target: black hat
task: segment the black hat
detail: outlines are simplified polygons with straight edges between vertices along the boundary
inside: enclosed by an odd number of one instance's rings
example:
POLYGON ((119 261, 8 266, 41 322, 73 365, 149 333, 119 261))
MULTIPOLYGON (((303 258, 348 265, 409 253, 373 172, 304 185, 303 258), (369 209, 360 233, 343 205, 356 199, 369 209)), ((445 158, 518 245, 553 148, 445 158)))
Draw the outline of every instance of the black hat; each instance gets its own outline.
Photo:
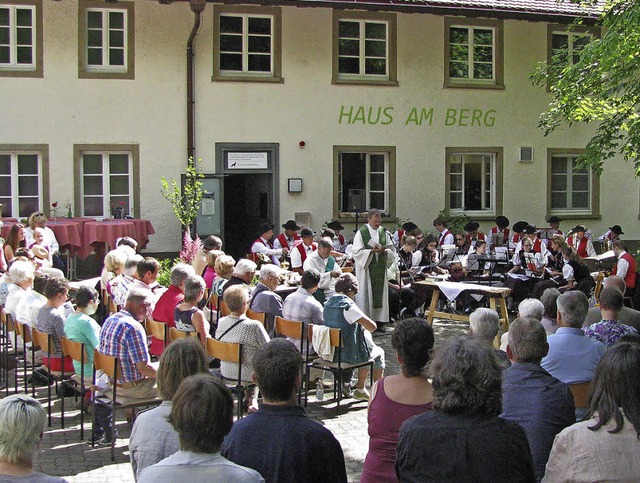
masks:
POLYGON ((535 225, 527 225, 524 230, 525 233, 528 234, 534 234, 538 231, 535 225))
POLYGON ((498 226, 502 228, 506 228, 510 223, 509 219, 505 216, 504 216, 501 215, 496 217, 495 221, 497 225, 498 226))
POLYGON ((300 230, 301 227, 297 225, 297 223, 293 220, 288 220, 285 224, 281 225, 284 229, 290 230, 294 230, 296 231, 300 230))
POLYGON ((579 224, 572 229, 573 232, 586 232, 586 229, 585 225, 579 224))
POLYGON ((322 236, 325 237, 335 238, 335 233, 332 229, 328 228, 326 228, 322 230, 322 236))
POLYGON ((412 231, 418 228, 418 226, 414 223, 409 221, 402 224, 402 229, 408 232, 412 231))
POLYGON ((552 216, 548 218, 547 222, 550 223, 559 223, 563 220, 557 216, 552 216))
POLYGON ((275 225, 266 222, 265 223, 261 223, 258 228, 258 234, 261 235, 271 230, 273 230, 274 226, 275 225))
POLYGON ((480 225, 479 224, 479 223, 471 221, 466 224, 463 229, 464 229, 465 232, 473 232, 477 231, 480 225))
POLYGON ((312 229, 308 228, 303 228, 300 232, 299 234, 300 238, 310 237, 314 237, 316 234, 312 229))
POLYGON ((331 221, 331 222, 327 224, 327 227, 334 230, 344 230, 344 226, 342 225, 337 221, 331 221))
POLYGON ((513 231, 517 233, 523 232, 525 229, 529 224, 525 221, 517 221, 513 226, 513 231))
POLYGON ((608 229, 612 230, 610 231, 617 235, 621 235, 625 233, 622 230, 620 225, 614 225, 608 229))

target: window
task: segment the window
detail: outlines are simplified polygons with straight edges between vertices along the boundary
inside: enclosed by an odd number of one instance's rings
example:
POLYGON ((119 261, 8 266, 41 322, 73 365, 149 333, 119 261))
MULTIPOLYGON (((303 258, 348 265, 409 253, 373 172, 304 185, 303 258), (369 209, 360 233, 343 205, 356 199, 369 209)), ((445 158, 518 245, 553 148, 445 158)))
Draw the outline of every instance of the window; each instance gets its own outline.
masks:
POLYGON ((395 147, 360 147, 338 146, 334 148, 335 171, 336 175, 334 212, 340 213, 364 212, 373 207, 392 215, 395 210, 395 147))
POLYGON ((468 214, 493 216, 501 211, 502 205, 502 148, 483 149, 469 148, 447 148, 446 185, 446 208, 453 212, 463 212, 468 214))
POLYGON ((40 145, 0 145, 0 204, 2 204, 2 216, 18 218, 27 217, 33 212, 42 210, 44 206, 48 205, 48 186, 48 147, 40 145))
POLYGON ((598 177, 586 168, 579 168, 577 161, 581 151, 575 150, 549 150, 549 187, 548 203, 552 213, 584 215, 597 214, 598 210, 597 192, 599 188, 598 177))
POLYGON ((214 10, 214 32, 214 75, 213 80, 241 80, 274 81, 281 82, 281 11, 277 8, 262 8, 217 6, 214 10))
POLYGON ((565 25, 548 25, 548 64, 563 67, 569 63, 574 64, 578 62, 580 57, 580 53, 591 40, 598 35, 597 29, 590 29, 586 27, 574 26, 568 27, 565 25))
POLYGON ((503 88, 503 25, 501 21, 473 19, 460 19, 446 18, 445 23, 445 87, 503 88))
POLYGON ((120 2, 116 4, 97 1, 88 0, 80 2, 79 15, 79 60, 80 64, 79 77, 84 78, 111 78, 134 79, 134 8, 133 3, 120 2))
POLYGON ((113 216, 117 209, 121 208, 124 215, 139 216, 139 194, 138 146, 95 146, 76 146, 76 206, 80 206, 81 216, 102 217, 113 216))
POLYGON ((0 3, 0 76, 25 77, 43 77, 42 52, 42 6, 41 1, 33 2, 23 2, 19 0, 10 4, 0 3))
POLYGON ((356 12, 334 11, 333 26, 334 31, 333 62, 333 83, 364 83, 388 85, 397 85, 396 48, 396 17, 392 14, 387 14, 356 12))

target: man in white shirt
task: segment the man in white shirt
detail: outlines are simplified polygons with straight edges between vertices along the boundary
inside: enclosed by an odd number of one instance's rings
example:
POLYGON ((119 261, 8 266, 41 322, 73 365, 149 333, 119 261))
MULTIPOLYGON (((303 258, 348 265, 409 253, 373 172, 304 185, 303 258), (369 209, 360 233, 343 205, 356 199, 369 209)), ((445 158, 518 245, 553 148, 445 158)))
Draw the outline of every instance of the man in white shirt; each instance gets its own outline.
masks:
POLYGON ((303 228, 300 233, 301 242, 296 243, 290 252, 291 266, 292 271, 302 275, 303 269, 303 265, 306 260, 317 248, 317 244, 313 241, 315 234, 313 230, 309 228, 303 228))
POLYGON ((449 245, 454 245, 454 236, 448 228, 447 229, 446 223, 443 219, 437 218, 433 223, 433 225, 440 234, 439 240, 438 242, 438 246, 449 245))
POLYGON ((259 236, 253 243, 251 247, 251 253, 264 255, 270 259, 272 263, 279 265, 279 257, 286 255, 289 251, 288 247, 283 247, 278 249, 274 248, 271 240, 273 237, 273 231, 274 225, 269 223, 262 223, 259 227, 258 232, 259 236))
POLYGON ((342 271, 335 259, 331 254, 333 246, 330 238, 324 237, 319 240, 317 250, 307 257, 303 266, 304 270, 314 269, 318 271, 320 275, 318 290, 314 292, 314 296, 321 304, 335 293, 335 284, 342 271))

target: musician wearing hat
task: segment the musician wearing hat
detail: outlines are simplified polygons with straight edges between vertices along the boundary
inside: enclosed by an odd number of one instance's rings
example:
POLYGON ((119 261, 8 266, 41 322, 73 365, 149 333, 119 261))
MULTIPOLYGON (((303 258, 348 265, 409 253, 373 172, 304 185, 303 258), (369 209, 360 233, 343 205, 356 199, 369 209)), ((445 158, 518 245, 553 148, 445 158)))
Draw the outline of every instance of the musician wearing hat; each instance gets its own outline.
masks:
POLYGON ((387 270, 395 259, 395 250, 391 237, 381 225, 381 212, 375 208, 368 211, 367 223, 362 225, 355 235, 353 243, 353 256, 356 266, 356 273, 359 289, 356 295, 356 303, 368 317, 377 322, 383 323, 389 321, 389 306, 387 282, 387 270))
POLYGON ((544 261, 546 260, 548 255, 548 250, 546 246, 538 236, 538 231, 535 225, 529 225, 524 228, 523 233, 523 237, 520 242, 516 247, 516 254, 522 250, 522 245, 525 240, 530 240, 532 244, 531 252, 538 254, 540 254, 544 261))
POLYGON ((487 241, 484 233, 478 231, 480 226, 477 222, 470 221, 463 228, 465 232, 467 232, 466 238, 466 242, 469 246, 468 254, 474 253, 476 241, 487 241))
POLYGON ((339 222, 334 220, 327 224, 327 228, 333 230, 335 234, 335 238, 333 238, 333 245, 335 250, 342 253, 345 253, 348 244, 345 239, 345 237, 340 232, 345 229, 343 225, 339 222))
POLYGON ((286 247, 275 249, 271 241, 273 237, 273 232, 274 224, 264 222, 258 228, 258 238, 253 243, 251 247, 251 253, 256 254, 261 254, 269 258, 273 264, 279 265, 279 257, 287 254, 290 250, 286 247))
POLYGON ((567 245, 571 246, 581 258, 592 257, 596 257, 596 252, 592 242, 586 235, 587 228, 583 225, 579 224, 572 230, 573 234, 567 238, 567 245))
POLYGON ((293 271, 302 275, 304 263, 308 256, 317 249, 317 244, 313 241, 316 234, 311 228, 305 228, 300 231, 301 241, 297 242, 292 249, 290 253, 292 271, 293 271))
POLYGON ((524 232, 525 228, 529 225, 527 221, 519 221, 514 224, 512 228, 513 230, 513 234, 509 243, 509 250, 514 252, 516 248, 520 243, 524 236, 524 232))
POLYGON ((549 231, 553 230, 556 233, 552 233, 552 235, 556 235, 555 234, 564 236, 564 234, 559 228, 560 222, 563 220, 557 216, 552 216, 547 219, 547 221, 549 224, 549 231))
POLYGON ((300 237, 298 235, 298 231, 302 228, 293 220, 288 220, 285 224, 281 225, 285 232, 277 236, 273 243, 275 249, 280 249, 286 246, 290 251, 296 242, 300 241, 300 237))
POLYGON ((608 228, 610 229, 602 235, 599 239, 604 245, 606 250, 607 249, 611 250, 614 240, 621 240, 620 236, 624 234, 620 225, 614 225, 608 228))
POLYGON ((495 218, 496 226, 492 227, 486 237, 486 241, 487 245, 486 250, 489 252, 497 246, 508 246, 510 238, 510 231, 508 227, 510 223, 509 219, 505 216, 500 215, 495 218))
POLYGON ((418 229, 418 226, 414 223, 409 221, 402 224, 400 229, 399 229, 394 233, 393 242, 396 247, 401 247, 402 243, 402 238, 406 235, 410 235, 415 236, 414 231, 418 229))

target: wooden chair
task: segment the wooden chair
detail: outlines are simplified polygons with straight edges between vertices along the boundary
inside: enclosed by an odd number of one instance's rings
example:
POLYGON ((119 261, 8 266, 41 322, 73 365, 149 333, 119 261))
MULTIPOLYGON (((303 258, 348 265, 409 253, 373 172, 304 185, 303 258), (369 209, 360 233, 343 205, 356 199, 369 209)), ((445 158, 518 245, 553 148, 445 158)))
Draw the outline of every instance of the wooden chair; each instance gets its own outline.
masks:
POLYGON ((163 341, 163 352, 167 346, 170 342, 169 328, 168 324, 150 319, 146 319, 145 329, 147 333, 156 339, 163 341))
POLYGON ((170 327, 170 341, 172 342, 179 339, 190 337, 197 337, 197 332, 190 332, 182 331, 174 327, 170 327))
POLYGON ((218 312, 221 316, 225 316, 230 315, 231 312, 227 305, 223 300, 219 298, 218 301, 217 308, 218 306, 218 312))
POLYGON ((597 301, 598 299, 599 301, 599 296, 601 291, 603 287, 603 281, 605 277, 605 273, 601 271, 597 274, 595 282, 597 282, 596 283, 594 291, 594 295, 597 301))
MULTIPOLYGON (((337 401, 336 410, 336 414, 339 415, 340 404, 342 397, 342 389, 344 372, 369 366, 371 387, 373 384, 373 360, 371 359, 361 363, 353 364, 342 362, 342 356, 341 352, 343 345, 341 329, 335 328, 330 328, 330 343, 336 352, 334 358, 337 362, 325 360, 319 357, 307 362, 306 381, 307 388, 310 384, 309 377, 311 368, 315 368, 332 372, 334 376, 334 397, 337 401)), ((313 332, 316 325, 308 323, 307 330, 306 346, 308 355, 314 349, 310 347, 313 336, 313 332)), ((305 398, 305 406, 307 405, 308 399, 308 393, 305 398)))
POLYGON ((257 312, 251 309, 247 309, 246 314, 247 318, 259 321, 263 326, 266 330, 266 313, 262 312, 257 312))
MULTIPOLYGON (((299 344, 298 350, 302 353, 304 352, 304 335, 305 331, 303 322, 295 321, 276 316, 275 321, 275 334, 298 340, 299 344)), ((302 381, 307 382, 306 371, 306 361, 303 361, 302 376, 303 376, 302 381)), ((298 402, 300 405, 303 386, 302 384, 298 392, 298 402)), ((309 390, 309 386, 305 386, 307 391, 309 390)))
MULTIPOLYGON (((37 348, 46 352, 49 356, 53 353, 55 353, 55 347, 52 335, 44 333, 32 326, 32 341, 33 339, 34 350, 37 348)), ((52 427, 52 400, 51 387, 56 378, 54 374, 50 371, 49 372, 51 379, 49 384, 47 386, 47 402, 48 426, 52 427)), ((62 424, 64 424, 64 402, 62 402, 62 424)), ((64 361, 61 366, 64 368, 64 361)))
POLYGON ((244 390, 248 387, 243 382, 241 376, 241 369, 243 358, 243 344, 226 342, 220 341, 212 338, 208 338, 206 348, 207 356, 216 358, 222 361, 237 364, 238 368, 237 377, 233 379, 223 377, 223 381, 230 387, 235 388, 237 392, 237 416, 239 420, 243 415, 243 406, 244 390))
MULTIPOLYGON (((81 365, 81 371, 79 377, 80 395, 84 403, 84 399, 86 388, 86 378, 90 375, 85 373, 84 366, 89 360, 84 344, 80 342, 71 340, 66 337, 61 337, 61 343, 63 356, 68 356, 81 365)), ((83 406, 80 412, 81 416, 80 431, 80 439, 84 440, 84 408, 83 406)), ((77 392, 78 381, 71 379, 60 383, 64 386, 66 385, 73 388, 77 392)), ((61 400, 64 400, 65 396, 64 388, 63 388, 61 400)))
POLYGON ((18 370, 17 366, 18 350, 18 337, 20 334, 20 329, 17 323, 10 313, 5 313, 5 319, 4 324, 7 337, 6 341, 5 351, 6 365, 2 365, 5 369, 6 393, 8 396, 9 390, 9 366, 12 356, 16 362, 16 367, 14 371, 14 393, 18 393, 18 370), (12 341, 10 335, 10 334, 12 331, 14 335, 12 341), (8 347, 13 346, 13 351, 12 353, 8 347))
MULTIPOLYGON (((28 392, 27 365, 27 344, 32 343, 31 328, 20 322, 14 319, 14 327, 16 332, 16 336, 21 337, 22 341, 23 369, 24 391, 26 395, 28 392)), ((33 370, 34 364, 34 357, 32 357, 31 366, 33 370)), ((35 386, 33 386, 33 393, 35 396, 35 386)), ((32 350, 32 356, 34 356, 34 352, 32 350)), ((16 381, 17 379, 17 369, 16 371, 16 381)), ((17 384, 16 386, 16 392, 17 390, 17 384)))
POLYGON ((575 409, 587 409, 589 406, 589 393, 591 381, 569 384, 569 387, 573 395, 574 399, 575 409))
POLYGON ((9 395, 8 373, 9 357, 9 335, 7 315, 3 306, 0 309, 0 359, 2 363, 1 382, 5 383, 5 397, 9 395))
MULTIPOLYGON (((117 403, 117 392, 118 386, 117 381, 122 379, 122 372, 120 362, 118 358, 101 353, 97 350, 94 350, 94 382, 97 369, 103 371, 112 381, 111 388, 113 396, 111 399, 105 395, 98 397, 96 393, 96 386, 92 386, 94 401, 107 405, 111 408, 112 413, 111 424, 111 461, 115 461, 115 444, 116 414, 116 410, 121 409, 129 409, 146 406, 154 406, 158 405, 163 401, 158 397, 145 400, 141 400, 126 404, 117 403)), ((95 410, 94 408, 92 422, 92 446, 95 446, 95 410)))

